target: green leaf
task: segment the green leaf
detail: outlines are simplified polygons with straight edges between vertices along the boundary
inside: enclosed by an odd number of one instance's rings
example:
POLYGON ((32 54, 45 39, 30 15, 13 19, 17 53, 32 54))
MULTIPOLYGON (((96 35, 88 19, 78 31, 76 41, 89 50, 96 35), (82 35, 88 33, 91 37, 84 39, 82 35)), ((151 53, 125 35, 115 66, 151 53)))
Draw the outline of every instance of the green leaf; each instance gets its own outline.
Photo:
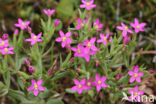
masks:
POLYGON ((64 102, 60 99, 52 99, 48 100, 46 104, 64 104, 64 102))

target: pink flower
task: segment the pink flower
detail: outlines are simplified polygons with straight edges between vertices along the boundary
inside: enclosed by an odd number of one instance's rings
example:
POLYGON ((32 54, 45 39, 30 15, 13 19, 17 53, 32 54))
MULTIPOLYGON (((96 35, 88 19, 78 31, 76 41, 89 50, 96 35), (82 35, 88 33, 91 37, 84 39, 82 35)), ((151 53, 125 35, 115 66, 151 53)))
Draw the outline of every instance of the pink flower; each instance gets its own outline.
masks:
POLYGON ((84 41, 83 44, 87 47, 94 51, 98 51, 98 50, 94 44, 96 40, 96 38, 91 38, 90 42, 89 40, 84 41))
POLYGON ((100 38, 102 38, 96 41, 99 43, 103 43, 105 47, 106 45, 107 47, 107 42, 111 42, 110 35, 111 37, 111 34, 107 34, 105 37, 104 34, 100 34, 100 38))
POLYGON ((138 86, 134 86, 136 87, 133 89, 129 89, 129 91, 131 94, 130 98, 128 99, 131 101, 143 102, 141 100, 141 95, 145 94, 144 93, 143 91, 140 91, 138 86))
POLYGON ((30 66, 30 64, 29 60, 24 60, 24 63, 28 66, 30 66))
POLYGON ((41 79, 38 81, 37 82, 33 79, 31 80, 32 86, 31 86, 26 90, 28 91, 32 91, 33 90, 35 96, 39 95, 38 94, 38 91, 45 91, 45 88, 41 86, 41 85, 43 81, 43 79, 41 79))
POLYGON ((115 78, 117 80, 119 80, 122 76, 122 74, 117 74, 115 78))
POLYGON ((15 48, 14 47, 10 47, 9 49, 9 47, 5 47, 5 48, 0 49, 0 51, 2 54, 3 55, 9 54, 13 54, 15 53, 11 51, 15 48))
POLYGON ((71 90, 75 91, 79 91, 78 92, 80 95, 84 89, 85 91, 85 86, 84 86, 86 82, 86 79, 84 78, 79 82, 78 80, 74 78, 75 87, 74 85, 71 89, 71 90))
POLYGON ((84 55, 82 56, 88 63, 90 60, 90 55, 93 55, 97 53, 95 52, 90 50, 90 48, 86 47, 85 47, 82 54, 84 55))
POLYGON ((29 66, 29 68, 28 69, 31 74, 35 72, 35 70, 33 66, 29 66))
POLYGON ((87 1, 85 0, 81 0, 82 3, 84 3, 80 5, 80 8, 85 8, 89 11, 93 8, 95 8, 97 6, 93 4, 94 2, 94 0, 87 1))
POLYGON ((134 20, 135 23, 131 23, 131 25, 135 30, 136 34, 137 33, 140 31, 145 31, 144 28, 145 25, 146 27, 146 23, 140 23, 139 25, 139 21, 136 17, 134 20))
POLYGON ((59 18, 58 20, 57 18, 54 23, 54 26, 57 27, 59 26, 60 22, 59 18))
POLYGON ((74 55, 75 56, 82 57, 83 56, 83 52, 84 48, 81 44, 82 43, 78 43, 77 48, 73 47, 70 49, 75 52, 74 55))
POLYGON ((125 44, 128 44, 130 40, 130 37, 129 36, 125 36, 123 40, 124 45, 125 44))
POLYGON ((96 74, 95 79, 94 85, 95 85, 98 92, 102 89, 100 88, 103 87, 105 88, 109 86, 104 83, 107 78, 108 77, 104 76, 101 78, 100 77, 98 74, 96 74))
POLYGON ((87 25, 88 19, 86 19, 83 21, 79 18, 77 19, 78 23, 76 27, 77 31, 78 30, 84 27, 85 25, 86 23, 87 25))
POLYGON ((9 46, 8 41, 10 40, 4 40, 0 38, 0 49, 4 48, 9 46))
POLYGON ((51 68, 48 72, 48 75, 51 76, 53 71, 51 68))
POLYGON ((15 26, 20 28, 22 30, 27 29, 28 25, 29 27, 30 21, 28 21, 24 22, 20 17, 18 20, 18 24, 14 24, 15 26))
POLYGON ((139 84, 141 81, 140 77, 144 75, 144 73, 143 72, 139 72, 139 66, 134 66, 133 69, 133 71, 128 71, 128 73, 131 77, 129 81, 130 81, 130 83, 134 82, 136 80, 139 84))
POLYGON ((59 32, 59 33, 61 37, 56 38, 57 43, 58 42, 62 42, 61 46, 63 47, 63 48, 71 43, 72 43, 72 39, 69 38, 71 34, 71 32, 67 32, 65 35, 61 29, 59 32))
POLYGON ((94 26, 97 31, 100 31, 103 26, 103 24, 100 24, 100 23, 99 19, 96 19, 94 23, 94 26))
POLYGON ((47 9, 49 10, 44 9, 43 12, 49 17, 55 13, 55 10, 53 9, 47 9))
POLYGON ((156 72, 154 71, 156 70, 153 69, 149 70, 149 72, 150 74, 154 74, 156 72))
POLYGON ((133 32, 134 31, 130 30, 122 21, 121 26, 117 26, 117 29, 122 30, 122 33, 123 37, 127 36, 128 31, 131 35, 133 32))
POLYGON ((4 33, 2 37, 3 40, 8 40, 8 34, 6 33, 4 33))
POLYGON ((90 78, 85 84, 85 88, 86 90, 90 90, 91 89, 93 85, 92 78, 90 78))
POLYGON ((37 36, 33 33, 31 33, 31 38, 29 39, 24 40, 32 43, 30 44, 33 45, 38 42, 42 42, 42 38, 41 40, 40 38, 42 34, 43 33, 39 33, 37 36))

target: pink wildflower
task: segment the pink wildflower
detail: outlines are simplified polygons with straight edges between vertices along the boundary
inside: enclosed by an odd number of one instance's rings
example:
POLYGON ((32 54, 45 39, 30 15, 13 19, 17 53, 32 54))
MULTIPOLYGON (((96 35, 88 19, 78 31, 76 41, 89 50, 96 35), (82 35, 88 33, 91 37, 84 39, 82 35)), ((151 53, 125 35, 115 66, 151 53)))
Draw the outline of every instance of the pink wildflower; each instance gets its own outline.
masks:
POLYGON ((96 38, 92 38, 89 42, 89 40, 84 41, 83 44, 87 47, 94 51, 98 51, 98 50, 94 44, 96 40, 96 38))
POLYGON ((62 42, 61 46, 63 47, 63 48, 71 43, 72 43, 72 39, 69 38, 71 34, 71 32, 67 32, 65 35, 61 29, 59 32, 60 36, 61 37, 56 38, 57 43, 58 42, 62 42))
POLYGON ((128 31, 131 35, 133 32, 134 31, 130 30, 122 21, 121 26, 117 26, 117 29, 122 30, 122 33, 123 37, 127 36, 128 31))
POLYGON ((35 70, 33 66, 29 66, 29 68, 28 69, 31 74, 35 72, 35 70))
POLYGON ((4 48, 9 46, 8 41, 10 40, 4 40, 0 38, 0 49, 4 48))
POLYGON ((49 17, 55 13, 55 10, 53 9, 47 9, 49 10, 44 9, 43 12, 49 17))
POLYGON ((108 77, 104 76, 101 78, 100 77, 98 74, 96 74, 95 79, 94 85, 95 85, 98 92, 102 89, 100 88, 103 87, 105 88, 109 86, 104 83, 107 78, 108 77))
POLYGON ((134 101, 141 102, 141 95, 145 94, 144 93, 143 91, 140 91, 138 86, 134 86, 136 87, 133 89, 129 89, 129 91, 131 94, 130 98, 129 99, 130 101, 134 101))
POLYGON ((37 36, 33 33, 31 33, 31 38, 29 39, 24 40, 32 43, 30 44, 33 45, 37 42, 42 42, 42 38, 41 40, 40 38, 42 34, 43 33, 39 33, 37 36))
POLYGON ((31 91, 33 90, 35 96, 39 95, 38 94, 38 91, 45 91, 45 88, 42 86, 41 85, 43 81, 43 79, 41 79, 38 81, 36 82, 33 78, 31 81, 32 85, 33 86, 31 86, 26 90, 31 91))
POLYGON ((137 33, 140 31, 145 31, 144 28, 145 25, 146 27, 146 23, 140 23, 139 25, 139 21, 136 17, 134 20, 135 23, 131 23, 131 25, 135 30, 136 34, 137 33))
POLYGON ((29 60, 24 60, 24 63, 28 66, 30 66, 30 64, 29 60))
POLYGON ((128 71, 128 73, 131 77, 129 81, 130 81, 130 83, 134 82, 136 80, 139 84, 141 81, 140 77, 144 75, 144 73, 143 72, 139 72, 139 66, 134 66, 133 69, 133 71, 128 71))
POLYGON ((91 49, 87 47, 85 48, 84 48, 83 52, 83 56, 82 56, 88 63, 90 60, 90 55, 92 55, 96 54, 96 52, 89 50, 91 49))
POLYGON ((89 11, 93 8, 95 8, 97 6, 93 4, 94 2, 94 0, 87 1, 85 0, 81 0, 82 3, 84 3, 80 5, 80 8, 85 8, 89 11))
POLYGON ((13 25, 15 25, 15 26, 20 28, 22 30, 27 29, 28 25, 29 27, 30 21, 28 21, 24 22, 23 20, 19 18, 18 21, 18 23, 13 25))
POLYGON ((8 47, 4 47, 6 48, 0 49, 0 51, 2 54, 3 55, 9 54, 13 54, 15 53, 11 51, 15 48, 13 47, 8 48, 10 47, 8 47))
POLYGON ((107 47, 107 43, 110 42, 111 42, 110 35, 111 37, 111 34, 107 34, 105 37, 104 34, 100 34, 100 38, 102 38, 96 41, 99 43, 103 43, 105 47, 106 45, 107 47))
POLYGON ((85 25, 86 23, 87 25, 88 19, 86 19, 83 21, 79 18, 77 19, 78 23, 76 27, 77 31, 78 30, 84 27, 85 25))
POLYGON ((90 90, 93 85, 92 78, 90 78, 85 84, 85 88, 86 90, 90 90))
POLYGON ((85 87, 86 79, 84 78, 79 82, 78 80, 74 78, 75 87, 74 85, 71 89, 71 90, 75 91, 79 91, 78 92, 80 95, 84 89, 85 91, 85 87))
POLYGON ((59 26, 60 22, 59 18, 58 20, 57 18, 54 23, 54 26, 57 27, 59 26))
POLYGON ((75 56, 82 57, 83 56, 83 52, 84 48, 81 44, 82 43, 78 43, 77 48, 73 47, 70 49, 75 52, 74 55, 75 56))
POLYGON ((103 24, 100 24, 100 20, 98 19, 96 19, 94 23, 94 26, 97 31, 100 31, 103 26, 103 24))
POLYGON ((6 33, 4 33, 2 37, 3 40, 8 40, 8 34, 6 33))
POLYGON ((130 40, 130 37, 129 36, 125 36, 123 40, 124 45, 125 44, 128 44, 130 40))

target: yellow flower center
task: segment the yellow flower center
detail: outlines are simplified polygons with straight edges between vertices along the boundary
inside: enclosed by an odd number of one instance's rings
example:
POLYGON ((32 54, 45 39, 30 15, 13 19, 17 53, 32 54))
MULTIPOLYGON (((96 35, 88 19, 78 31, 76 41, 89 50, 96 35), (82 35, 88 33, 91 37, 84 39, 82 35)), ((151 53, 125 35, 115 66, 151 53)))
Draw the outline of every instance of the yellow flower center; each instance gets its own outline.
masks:
POLYGON ((128 28, 126 25, 124 29, 127 30, 128 28))
POLYGON ((135 72, 134 77, 137 77, 139 75, 136 73, 135 72))
POLYGON ((99 86, 101 83, 101 81, 98 81, 99 86))
POLYGON ((37 36, 34 36, 33 39, 36 40, 37 36))
POLYGON ((102 39, 105 41, 107 41, 107 38, 105 37, 102 39))
POLYGON ((89 41, 87 45, 89 47, 91 47, 91 43, 89 41))
POLYGON ((78 53, 81 53, 81 50, 78 49, 78 53))
POLYGON ((6 52, 8 52, 8 49, 6 48, 3 50, 6 52))
POLYGON ((90 3, 87 3, 87 6, 90 6, 90 3))
POLYGON ((133 94, 137 96, 139 94, 136 92, 133 94))
POLYGON ((22 26, 25 27, 25 23, 23 22, 22 21, 22 26))
POLYGON ((67 40, 66 39, 66 37, 63 37, 63 41, 67 40))
POLYGON ((82 88, 82 85, 80 84, 79 83, 78 88, 82 88))
POLYGON ((84 23, 81 23, 82 28, 84 25, 84 23))
POLYGON ((135 27, 138 29, 141 27, 139 25, 135 27))
POLYGON ((86 84, 89 86, 91 86, 91 83, 89 82, 86 84))
POLYGON ((5 45, 4 44, 4 41, 2 41, 0 45, 1 46, 5 45))
POLYGON ((98 29, 100 27, 97 25, 95 25, 95 29, 98 29))
POLYGON ((38 87, 36 83, 34 85, 36 91, 38 88, 38 87))

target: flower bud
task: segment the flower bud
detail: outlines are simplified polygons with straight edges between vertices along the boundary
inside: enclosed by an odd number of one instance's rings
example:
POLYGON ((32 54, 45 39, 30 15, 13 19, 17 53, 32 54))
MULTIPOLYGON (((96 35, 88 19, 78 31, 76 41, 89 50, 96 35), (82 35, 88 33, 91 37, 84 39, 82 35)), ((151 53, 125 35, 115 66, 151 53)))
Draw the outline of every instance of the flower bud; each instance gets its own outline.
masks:
POLYGON ((30 62, 28 60, 24 60, 24 63, 28 66, 30 66, 30 62))
POLYGON ((122 76, 122 74, 117 74, 115 78, 117 80, 119 80, 122 76))
POLYGON ((19 32, 19 30, 17 29, 14 30, 14 35, 17 36, 19 32))
POLYGON ((51 68, 48 72, 48 75, 51 76, 53 71, 51 68))
POLYGON ((125 87, 122 85, 120 85, 120 89, 123 89, 125 87))
POLYGON ((30 73, 34 73, 35 71, 34 67, 33 66, 29 66, 28 70, 29 70, 30 73))
POLYGON ((125 38, 124 36, 123 42, 124 44, 128 44, 130 40, 130 37, 126 36, 125 38))
POLYGON ((27 27, 28 32, 31 34, 32 32, 32 28, 31 27, 27 27))
POLYGON ((152 69, 150 70, 149 71, 150 74, 154 74, 156 72, 152 69))
POLYGON ((73 56, 70 60, 71 63, 74 62, 74 58, 73 56))
POLYGON ((75 71, 80 72, 80 69, 78 68, 75 69, 77 70, 75 71))
POLYGON ((59 26, 60 22, 59 18, 58 20, 57 18, 54 23, 54 26, 57 27, 59 26))
POLYGON ((3 40, 7 40, 8 38, 8 34, 6 33, 4 33, 2 37, 3 40))
POLYGON ((95 61, 96 65, 97 68, 99 65, 99 61, 95 61))

